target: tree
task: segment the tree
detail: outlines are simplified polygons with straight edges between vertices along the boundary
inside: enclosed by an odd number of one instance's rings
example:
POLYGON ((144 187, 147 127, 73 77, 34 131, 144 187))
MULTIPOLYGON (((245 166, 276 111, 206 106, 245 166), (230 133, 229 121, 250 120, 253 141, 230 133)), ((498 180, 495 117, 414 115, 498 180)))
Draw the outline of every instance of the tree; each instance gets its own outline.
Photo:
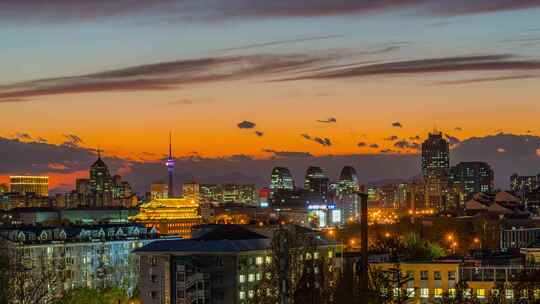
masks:
POLYGON ((48 304, 53 302, 62 293, 63 289, 65 263, 62 252, 61 256, 49 255, 45 250, 33 251, 34 255, 30 256, 30 252, 26 252, 15 244, 7 242, 6 248, 8 281, 7 279, 7 295, 8 303, 27 304, 48 304))
POLYGON ((64 295, 61 299, 57 300, 54 304, 121 304, 125 304, 129 303, 129 299, 124 290, 117 288, 96 289, 86 288, 77 288, 71 290, 64 295))
POLYGON ((331 303, 337 276, 334 272, 333 266, 318 252, 317 240, 314 234, 299 230, 294 226, 283 226, 274 233, 270 254, 272 262, 266 265, 263 273, 263 277, 259 283, 253 298, 247 300, 252 303, 299 303, 331 303))
MULTIPOLYGON (((9 278, 9 261, 6 252, 0 252, 0 304, 8 304, 8 298, 9 278)), ((7 250, 7 245, 4 241, 0 241, 0 250, 7 250)))
MULTIPOLYGON (((401 270, 400 264, 396 263, 394 267, 384 270, 379 268, 371 267, 369 276, 370 280, 369 285, 369 303, 377 304, 381 303, 388 304, 398 304, 409 303, 414 301, 413 295, 414 291, 407 288, 407 283, 414 279, 406 274, 404 275, 401 270)), ((362 300, 362 295, 360 300, 362 300)))

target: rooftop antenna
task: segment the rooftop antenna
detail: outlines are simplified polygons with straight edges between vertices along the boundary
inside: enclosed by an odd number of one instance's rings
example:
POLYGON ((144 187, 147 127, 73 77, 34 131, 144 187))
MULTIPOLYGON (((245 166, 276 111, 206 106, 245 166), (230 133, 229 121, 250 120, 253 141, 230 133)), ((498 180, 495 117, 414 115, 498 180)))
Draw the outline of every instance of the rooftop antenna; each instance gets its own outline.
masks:
POLYGON ((97 149, 98 159, 102 158, 101 157, 101 149, 99 148, 97 149))
POLYGON ((172 158, 172 134, 170 130, 169 135, 169 158, 172 158))

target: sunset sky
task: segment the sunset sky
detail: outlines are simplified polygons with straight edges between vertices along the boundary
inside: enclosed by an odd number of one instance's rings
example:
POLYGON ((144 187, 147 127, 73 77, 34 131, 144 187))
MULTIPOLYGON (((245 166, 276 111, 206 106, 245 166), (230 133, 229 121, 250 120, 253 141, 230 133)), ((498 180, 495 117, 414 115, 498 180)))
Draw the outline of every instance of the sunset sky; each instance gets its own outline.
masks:
POLYGON ((306 152, 316 156, 382 153, 412 153, 430 130, 437 128, 456 140, 499 133, 539 135, 540 81, 540 0, 370 0, 278 0, 272 1, 254 0, 72 1, 5 0, 0 3, 0 137, 28 142, 67 143, 79 147, 104 149, 105 155, 135 160, 158 160, 167 152, 168 131, 173 133, 175 155, 180 156, 196 155, 213 158, 242 154, 266 159, 279 151, 306 152))

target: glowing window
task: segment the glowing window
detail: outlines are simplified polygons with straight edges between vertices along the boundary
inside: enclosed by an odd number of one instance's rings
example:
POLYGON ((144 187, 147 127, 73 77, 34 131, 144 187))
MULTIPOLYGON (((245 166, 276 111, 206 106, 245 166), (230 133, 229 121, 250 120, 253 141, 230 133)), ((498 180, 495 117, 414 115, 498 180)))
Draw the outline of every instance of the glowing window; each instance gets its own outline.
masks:
POLYGON ((239 281, 240 283, 244 283, 245 281, 245 275, 241 274, 243 275, 239 275, 239 281))
POLYGON ((429 289, 427 288, 421 288, 420 291, 420 297, 423 298, 428 298, 429 296, 429 289))

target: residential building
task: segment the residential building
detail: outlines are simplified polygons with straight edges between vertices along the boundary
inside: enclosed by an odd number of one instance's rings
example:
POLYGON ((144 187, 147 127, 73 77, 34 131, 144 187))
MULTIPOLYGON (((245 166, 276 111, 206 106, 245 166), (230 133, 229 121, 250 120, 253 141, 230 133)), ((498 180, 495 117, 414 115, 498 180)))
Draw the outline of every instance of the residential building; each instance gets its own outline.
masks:
POLYGON ((540 228, 529 228, 513 227, 509 229, 501 229, 500 234, 501 232, 500 241, 500 246, 501 250, 515 249, 526 248, 536 244, 540 244, 540 228))
MULTIPOLYGON (((219 303, 247 303, 254 295, 260 283, 264 276, 273 275, 267 270, 275 263, 271 249, 271 239, 266 236, 235 225, 218 225, 205 228, 191 240, 157 241, 134 251, 141 257, 141 270, 142 276, 140 281, 139 290, 141 301, 146 304, 193 303, 206 303, 210 304, 219 303)), ((320 240, 317 247, 311 252, 306 253, 306 259, 318 259, 324 256, 334 270, 333 274, 340 275, 342 262, 342 249, 341 245, 331 242, 320 240)))
POLYGON ((134 294, 139 275, 139 257, 132 254, 132 250, 148 244, 160 237, 154 229, 150 229, 134 224, 122 224, 118 225, 96 225, 40 228, 36 226, 24 226, 0 229, 0 239, 8 243, 2 248, 12 261, 18 263, 28 271, 35 272, 34 277, 38 279, 50 279, 61 275, 63 280, 50 282, 50 284, 62 284, 50 288, 63 292, 76 288, 86 287, 91 288, 118 287, 123 289, 130 295, 134 294))
POLYGON ((462 162, 452 167, 451 166, 449 175, 448 208, 454 208, 463 209, 465 202, 471 199, 475 193, 490 193, 494 191, 494 173, 489 164, 482 162, 462 162))
MULTIPOLYGON (((509 283, 516 280, 521 273, 527 273, 540 270, 534 266, 528 266, 508 264, 494 265, 487 265, 480 261, 448 260, 414 260, 402 261, 398 264, 390 262, 370 264, 374 267, 392 273, 399 273, 404 277, 410 278, 401 286, 396 286, 390 290, 381 290, 381 293, 386 294, 390 297, 397 293, 412 298, 414 303, 434 303, 442 301, 443 297, 456 298, 458 292, 462 293, 463 298, 475 299, 481 303, 488 303, 489 298, 501 296, 510 302, 522 296, 515 293, 509 283), (465 288, 459 285, 459 282, 466 282, 465 288)), ((530 295, 530 297, 540 301, 540 291, 530 295)))

